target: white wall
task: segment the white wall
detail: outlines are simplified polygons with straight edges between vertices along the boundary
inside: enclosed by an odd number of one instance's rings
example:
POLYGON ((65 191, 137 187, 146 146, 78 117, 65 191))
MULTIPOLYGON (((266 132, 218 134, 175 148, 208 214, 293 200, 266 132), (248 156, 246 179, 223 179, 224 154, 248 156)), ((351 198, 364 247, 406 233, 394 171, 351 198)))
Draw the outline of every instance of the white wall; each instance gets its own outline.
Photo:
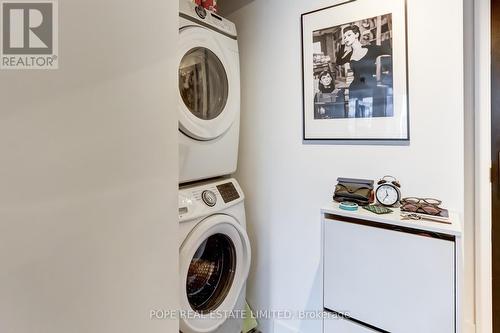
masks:
MULTIPOLYGON (((320 247, 320 230, 319 207, 330 200, 337 177, 342 176, 377 179, 387 173, 400 178, 404 195, 425 196, 441 198, 445 206, 464 215, 464 146, 463 7, 453 0, 408 0, 408 36, 411 142, 409 146, 389 146, 307 145, 302 142, 300 13, 333 4, 326 0, 305 0, 288 2, 256 0, 229 16, 238 26, 240 46, 242 82, 242 123, 239 168, 237 176, 246 192, 248 222, 254 250, 252 274, 250 279, 248 297, 252 306, 258 309, 316 310, 321 308, 319 265, 320 247)), ((321 322, 281 321, 275 327, 274 332, 320 332, 321 322)), ((467 292, 465 321, 473 322, 473 307, 472 292, 467 292)), ((467 262, 467 287, 472 289, 473 269, 467 262)), ((272 323, 264 322, 264 333, 273 332, 272 323)), ((467 220, 467 230, 471 230, 472 221, 467 220)))
POLYGON ((176 2, 153 0, 138 1, 103 0, 59 1, 60 29, 60 69, 55 71, 0 71, 1 105, 0 114, 0 331, 12 333, 123 332, 178 332, 177 321, 150 321, 148 312, 153 308, 176 309, 178 294, 177 271, 177 145, 176 84, 175 46, 178 31, 176 2))
POLYGON ((218 2, 218 12, 219 14, 224 16, 225 17, 229 16, 230 14, 242 7, 245 6, 255 0, 224 0, 220 1, 220 0, 218 2))

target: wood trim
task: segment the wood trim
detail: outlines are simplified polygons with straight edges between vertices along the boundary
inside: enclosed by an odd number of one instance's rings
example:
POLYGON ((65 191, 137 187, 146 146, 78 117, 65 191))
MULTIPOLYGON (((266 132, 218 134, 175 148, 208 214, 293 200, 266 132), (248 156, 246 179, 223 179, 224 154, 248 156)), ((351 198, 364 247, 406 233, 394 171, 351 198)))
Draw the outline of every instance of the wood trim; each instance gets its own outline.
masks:
POLYGON ((475 166, 475 190, 476 194, 475 203, 475 273, 476 280, 475 289, 476 333, 492 333, 492 315, 491 256, 491 189, 490 178, 491 156, 491 93, 490 20, 490 0, 476 0, 474 4, 474 13, 475 67, 475 123, 475 145, 476 149, 475 166))

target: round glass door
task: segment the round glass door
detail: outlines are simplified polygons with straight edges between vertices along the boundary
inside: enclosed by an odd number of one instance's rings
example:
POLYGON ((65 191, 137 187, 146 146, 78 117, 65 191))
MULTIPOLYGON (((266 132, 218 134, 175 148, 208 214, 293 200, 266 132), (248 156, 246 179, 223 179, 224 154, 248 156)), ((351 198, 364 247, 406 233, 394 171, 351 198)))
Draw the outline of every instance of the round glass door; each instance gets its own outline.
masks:
POLYGON ((206 120, 211 120, 217 118, 222 112, 226 105, 228 97, 228 80, 226 72, 222 63, 215 53, 204 47, 196 47, 187 52, 183 57, 180 63, 179 72, 179 88, 182 100, 190 112, 199 119, 206 120))
POLYGON ((193 257, 189 266, 186 284, 187 298, 192 309, 203 314, 208 313, 218 308, 222 303, 231 289, 235 273, 236 265, 236 250, 234 245, 229 237, 221 233, 217 233, 207 238, 198 248, 193 257))

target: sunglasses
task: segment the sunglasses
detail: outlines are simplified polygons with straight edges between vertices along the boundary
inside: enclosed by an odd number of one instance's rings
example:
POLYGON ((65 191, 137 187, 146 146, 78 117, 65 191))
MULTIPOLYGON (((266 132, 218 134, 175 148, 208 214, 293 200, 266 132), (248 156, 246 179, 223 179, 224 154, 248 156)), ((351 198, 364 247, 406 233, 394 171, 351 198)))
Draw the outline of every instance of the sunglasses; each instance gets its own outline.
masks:
POLYGON ((419 198, 412 197, 408 198, 403 198, 401 201, 401 210, 414 213, 422 213, 432 215, 439 215, 442 210, 438 207, 442 202, 441 200, 429 198, 419 198))

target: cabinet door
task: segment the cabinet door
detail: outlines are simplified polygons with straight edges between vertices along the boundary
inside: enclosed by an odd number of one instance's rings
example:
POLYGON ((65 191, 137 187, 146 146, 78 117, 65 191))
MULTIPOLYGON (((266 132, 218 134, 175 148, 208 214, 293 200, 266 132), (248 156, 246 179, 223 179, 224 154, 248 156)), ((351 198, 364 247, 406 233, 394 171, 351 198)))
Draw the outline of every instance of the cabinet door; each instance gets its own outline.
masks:
POLYGON ((339 318, 335 319, 325 319, 323 333, 377 333, 373 330, 348 320, 346 319, 339 318))
POLYGON ((455 331, 455 273, 454 242, 425 236, 345 222, 326 220, 324 226, 324 308, 339 312, 346 312, 353 318, 386 331, 397 333, 450 333, 455 331))

